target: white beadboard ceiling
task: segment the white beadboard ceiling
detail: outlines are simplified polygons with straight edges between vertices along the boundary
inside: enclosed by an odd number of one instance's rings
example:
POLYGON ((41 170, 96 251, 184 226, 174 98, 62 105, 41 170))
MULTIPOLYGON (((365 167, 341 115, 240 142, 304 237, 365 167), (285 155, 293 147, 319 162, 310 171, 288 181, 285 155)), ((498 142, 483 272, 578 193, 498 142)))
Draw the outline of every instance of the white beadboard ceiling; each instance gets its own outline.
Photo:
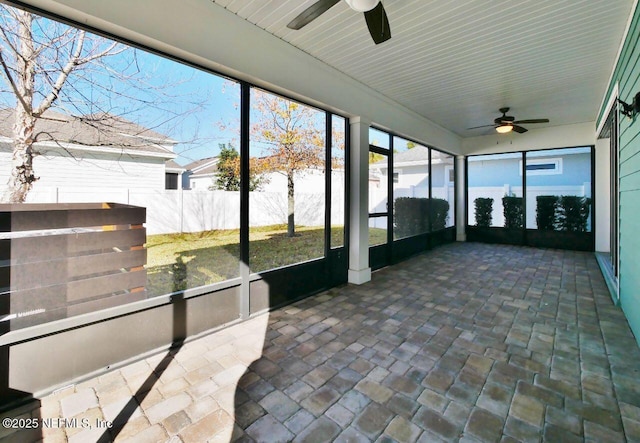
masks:
POLYGON ((372 42, 362 13, 354 12, 342 1, 309 25, 298 31, 287 29, 286 24, 316 0, 210 0, 237 15, 429 119, 463 137, 482 135, 494 130, 466 128, 490 123, 499 115, 498 108, 509 106, 516 119, 550 118, 549 124, 523 125, 529 129, 594 121, 602 100, 633 4, 633 0, 382 0, 390 21, 392 39, 378 46, 372 42))

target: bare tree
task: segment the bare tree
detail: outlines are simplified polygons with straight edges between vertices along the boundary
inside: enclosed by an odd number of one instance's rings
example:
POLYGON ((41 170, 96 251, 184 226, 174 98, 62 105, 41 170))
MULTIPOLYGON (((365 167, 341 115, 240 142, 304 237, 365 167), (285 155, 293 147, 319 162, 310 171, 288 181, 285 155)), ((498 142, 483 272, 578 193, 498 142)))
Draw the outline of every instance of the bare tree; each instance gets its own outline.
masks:
MULTIPOLYGON (((142 126, 128 125, 128 129, 139 129, 141 135, 155 127, 168 128, 200 108, 204 99, 191 98, 180 101, 171 95, 177 83, 187 81, 183 78, 172 84, 160 84, 138 66, 138 50, 77 28, 65 25, 10 6, 0 5, 0 66, 6 87, 0 90, 0 102, 14 111, 11 174, 1 201, 15 203, 23 203, 37 178, 33 165, 34 157, 40 154, 37 143, 44 140, 57 142, 56 135, 48 131, 47 121, 68 124, 74 123, 102 134, 100 141, 106 144, 118 139, 116 146, 129 147, 123 137, 110 137, 109 133, 119 135, 124 123, 135 123, 127 120, 128 115, 150 115, 149 109, 162 110, 161 117, 142 126)), ((134 137, 130 142, 139 144, 141 140, 134 137)))
POLYGON ((124 48, 113 42, 103 45, 96 42, 87 43, 87 36, 84 31, 64 26, 58 26, 54 29, 44 29, 37 26, 38 19, 31 13, 10 7, 0 6, 3 15, 0 54, 0 62, 4 76, 10 90, 15 95, 15 119, 13 127, 13 147, 11 173, 7 189, 2 197, 3 201, 15 203, 23 202, 37 179, 33 171, 34 145, 38 136, 35 132, 36 121, 58 100, 71 75, 93 61, 122 52, 124 48))
POLYGON ((289 237, 295 236, 295 176, 300 177, 311 169, 325 169, 325 142, 324 119, 319 119, 319 113, 312 108, 284 98, 254 89, 252 100, 254 108, 260 113, 251 129, 254 140, 267 144, 266 155, 262 160, 268 165, 264 169, 284 174, 287 179, 287 200, 288 204, 287 219, 287 232, 289 237))

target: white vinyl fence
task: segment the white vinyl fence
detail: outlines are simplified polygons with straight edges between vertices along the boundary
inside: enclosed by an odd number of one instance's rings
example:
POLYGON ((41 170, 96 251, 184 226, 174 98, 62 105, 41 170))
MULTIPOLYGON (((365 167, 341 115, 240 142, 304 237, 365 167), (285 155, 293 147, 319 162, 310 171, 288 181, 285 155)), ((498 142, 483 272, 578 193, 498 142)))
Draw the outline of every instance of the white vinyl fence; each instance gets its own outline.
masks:
MULTIPOLYGON (((147 211, 147 233, 151 235, 156 234, 231 229, 240 229, 240 193, 231 191, 185 190, 152 190, 115 188, 111 189, 99 188, 59 188, 42 188, 32 191, 27 198, 30 203, 113 202, 145 207, 147 211)), ((250 192, 250 226, 264 226, 287 223, 287 192, 250 192)), ((324 193, 295 193, 295 217, 296 225, 309 226, 323 226, 325 214, 324 193)), ((332 224, 340 225, 344 224, 344 196, 334 192, 332 199, 332 224)))

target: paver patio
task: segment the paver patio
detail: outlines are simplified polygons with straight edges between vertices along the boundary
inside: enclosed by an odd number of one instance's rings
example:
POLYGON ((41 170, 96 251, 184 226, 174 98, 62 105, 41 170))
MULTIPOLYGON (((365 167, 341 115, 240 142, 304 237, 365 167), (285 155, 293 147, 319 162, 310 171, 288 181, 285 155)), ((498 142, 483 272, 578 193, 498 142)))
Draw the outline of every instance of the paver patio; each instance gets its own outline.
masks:
POLYGON ((619 308, 613 305, 592 253, 457 242, 374 273, 372 282, 359 286, 345 285, 189 342, 171 352, 151 357, 44 397, 35 411, 30 404, 2 416, 79 419, 26 435, 0 429, 5 440, 25 441, 25 436, 52 441, 170 441, 174 442, 233 441, 350 441, 432 442, 436 441, 499 442, 534 441, 565 442, 581 441, 606 442, 640 441, 640 351, 619 308), (84 426, 81 419, 114 421, 111 430, 84 426))

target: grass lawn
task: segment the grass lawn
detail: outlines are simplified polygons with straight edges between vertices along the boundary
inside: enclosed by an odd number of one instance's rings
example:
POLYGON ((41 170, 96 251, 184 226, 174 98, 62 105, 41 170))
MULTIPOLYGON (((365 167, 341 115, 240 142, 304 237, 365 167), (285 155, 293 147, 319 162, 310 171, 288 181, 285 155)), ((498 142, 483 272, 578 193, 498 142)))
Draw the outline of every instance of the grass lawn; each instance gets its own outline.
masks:
MULTIPOLYGON (((184 233, 153 235, 147 237, 147 290, 150 296, 156 296, 187 288, 192 288, 230 279, 239 276, 239 230, 219 230, 194 233, 184 233)), ((296 227, 297 236, 288 238, 286 225, 250 228, 250 244, 249 248, 251 272, 259 272, 304 261, 322 257, 324 249, 324 229, 316 227, 296 227)), ((343 227, 333 227, 332 232, 332 244, 340 244, 343 237, 343 227)), ((370 236, 385 238, 386 230, 372 229, 370 236)))

